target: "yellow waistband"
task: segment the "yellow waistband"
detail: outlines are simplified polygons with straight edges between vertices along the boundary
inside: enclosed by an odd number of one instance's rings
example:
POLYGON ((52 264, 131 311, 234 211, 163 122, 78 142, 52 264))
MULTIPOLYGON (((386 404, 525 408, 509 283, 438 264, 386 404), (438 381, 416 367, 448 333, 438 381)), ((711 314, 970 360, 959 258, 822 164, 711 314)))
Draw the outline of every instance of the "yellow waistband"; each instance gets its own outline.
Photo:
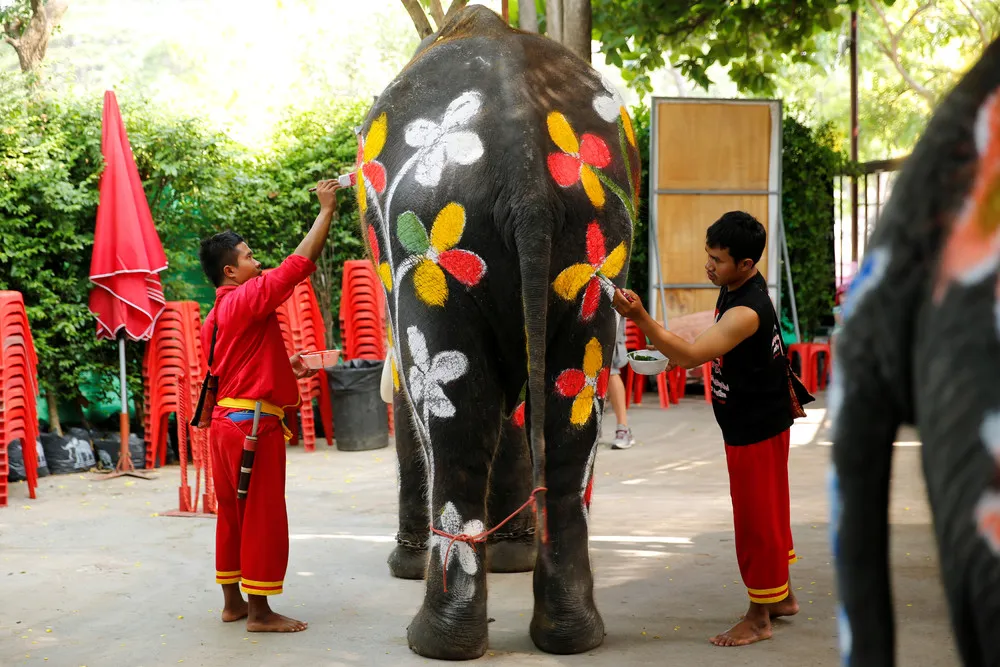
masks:
MULTIPOLYGON (((221 407, 235 409, 240 409, 254 411, 256 407, 256 400, 252 399, 235 398, 228 397, 218 400, 216 404, 221 407)), ((284 409, 261 399, 261 413, 277 417, 281 420, 285 417, 284 409)), ((292 439, 292 434, 289 428, 281 421, 285 441, 288 442, 292 439)))

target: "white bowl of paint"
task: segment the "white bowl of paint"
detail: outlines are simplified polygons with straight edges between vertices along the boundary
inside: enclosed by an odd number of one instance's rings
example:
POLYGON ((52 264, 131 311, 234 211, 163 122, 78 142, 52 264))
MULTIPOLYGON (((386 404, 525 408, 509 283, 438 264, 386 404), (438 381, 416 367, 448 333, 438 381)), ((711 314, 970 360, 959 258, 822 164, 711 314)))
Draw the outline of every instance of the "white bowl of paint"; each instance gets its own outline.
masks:
POLYGON ((630 365, 635 372, 644 375, 657 375, 665 370, 670 360, 657 350, 635 350, 628 353, 627 358, 630 365))
POLYGON ((336 365, 341 352, 338 348, 333 350, 326 350, 310 353, 302 354, 301 359, 307 368, 316 370, 320 370, 332 367, 336 365))

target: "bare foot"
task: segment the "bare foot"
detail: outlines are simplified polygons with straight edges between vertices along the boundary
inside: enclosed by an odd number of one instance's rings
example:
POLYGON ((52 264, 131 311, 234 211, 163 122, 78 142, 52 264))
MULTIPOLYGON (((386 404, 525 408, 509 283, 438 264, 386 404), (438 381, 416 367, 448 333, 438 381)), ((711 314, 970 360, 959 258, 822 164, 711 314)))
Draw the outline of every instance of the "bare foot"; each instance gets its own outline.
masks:
POLYGON ((767 610, 762 606, 751 603, 751 607, 746 616, 729 630, 714 637, 708 641, 717 646, 745 646, 763 640, 771 638, 772 630, 767 610))
POLYGON ((296 620, 270 611, 269 613, 252 618, 248 618, 247 625, 247 632, 299 632, 308 629, 308 623, 296 620))
POLYGON ((773 619, 781 617, 792 616, 796 615, 799 611, 799 606, 793 593, 789 591, 789 596, 780 602, 767 605, 770 618, 773 619))
POLYGON ((248 617, 248 603, 241 599, 230 607, 228 604, 222 611, 222 622, 233 622, 248 617))
POLYGON ((222 588, 224 596, 224 605, 222 613, 222 622, 233 622, 239 620, 248 616, 248 603, 244 599, 239 589, 239 583, 223 584, 222 588))

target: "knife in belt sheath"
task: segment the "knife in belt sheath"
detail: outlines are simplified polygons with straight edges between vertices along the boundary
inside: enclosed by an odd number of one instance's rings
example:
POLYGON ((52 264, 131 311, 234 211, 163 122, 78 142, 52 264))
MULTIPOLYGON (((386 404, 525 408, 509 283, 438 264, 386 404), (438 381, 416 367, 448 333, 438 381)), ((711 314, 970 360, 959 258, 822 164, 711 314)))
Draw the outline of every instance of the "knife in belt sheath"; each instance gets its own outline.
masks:
POLYGON ((251 434, 246 437, 244 443, 241 461, 241 465, 237 491, 237 499, 242 500, 246 499, 248 493, 250 480, 255 454, 259 422, 262 406, 261 401, 256 401, 252 425, 251 434))

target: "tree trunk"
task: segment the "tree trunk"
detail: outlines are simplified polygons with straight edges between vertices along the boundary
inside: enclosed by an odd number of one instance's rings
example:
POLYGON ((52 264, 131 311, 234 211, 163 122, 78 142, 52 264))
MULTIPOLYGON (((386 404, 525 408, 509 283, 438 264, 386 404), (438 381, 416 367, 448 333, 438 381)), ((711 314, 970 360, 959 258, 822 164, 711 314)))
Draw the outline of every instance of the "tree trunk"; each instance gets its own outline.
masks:
POLYGON ((423 39, 431 35, 434 31, 431 26, 430 22, 424 9, 420 4, 418 0, 400 0, 407 10, 410 16, 416 30, 420 38, 423 39))
POLYGON ((563 8, 564 0, 545 0, 546 16, 546 34, 549 38, 563 44, 563 8))
POLYGON ((58 406, 55 391, 46 387, 46 400, 49 413, 49 417, 50 431, 55 433, 60 437, 64 436, 58 412, 58 406))
POLYGON ((538 24, 538 19, 535 0, 519 0, 518 10, 519 12, 519 27, 522 31, 534 33, 538 33, 539 29, 538 24))
POLYGON ((562 0, 562 36, 561 43, 578 56, 590 64, 592 55, 591 38, 592 31, 591 22, 591 0, 562 0))
POLYGON ((16 50, 22 72, 34 72, 44 59, 51 34, 61 19, 67 8, 66 3, 56 2, 46 3, 42 0, 31 0, 32 15, 27 24, 17 21, 3 25, 6 41, 16 50))

